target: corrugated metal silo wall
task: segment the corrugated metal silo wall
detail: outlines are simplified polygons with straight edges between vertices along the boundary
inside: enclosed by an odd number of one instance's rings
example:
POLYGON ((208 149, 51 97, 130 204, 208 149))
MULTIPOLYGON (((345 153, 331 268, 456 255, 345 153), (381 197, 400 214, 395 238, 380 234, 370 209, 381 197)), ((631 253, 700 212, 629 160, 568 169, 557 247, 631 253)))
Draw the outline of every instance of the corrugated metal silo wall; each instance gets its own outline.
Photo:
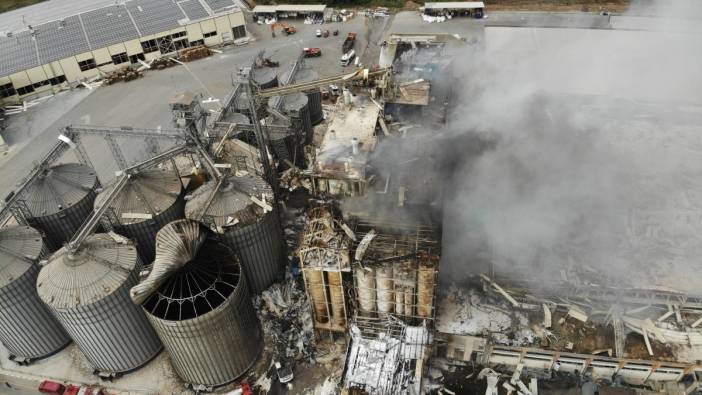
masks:
POLYGON ((258 222, 241 227, 232 228, 224 233, 223 238, 239 256, 250 288, 253 293, 257 294, 266 289, 274 283, 283 266, 283 246, 282 233, 279 222, 278 214, 275 210, 266 214, 258 222))
POLYGON ((137 250, 141 261, 147 264, 152 264, 155 254, 155 241, 157 232, 165 225, 176 220, 185 218, 184 210, 185 206, 184 196, 182 192, 175 203, 155 217, 150 220, 142 221, 134 224, 114 226, 116 232, 135 241, 137 250))
POLYGON ((92 212, 95 199, 97 195, 96 190, 100 185, 96 178, 96 183, 81 201, 57 213, 40 217, 27 218, 27 222, 33 227, 43 231, 45 235, 45 239, 47 246, 51 252, 55 252, 71 239, 75 233, 92 212))
POLYGON ((13 355, 30 359, 36 359, 48 356, 60 350, 71 342, 70 338, 50 311, 37 295, 36 286, 37 277, 40 270, 39 266, 33 265, 30 269, 10 284, 0 290, 0 340, 9 351, 13 355))
POLYGON ((211 386, 219 386, 235 380, 249 369, 254 363, 263 349, 263 338, 260 326, 251 302, 245 279, 242 277, 237 287, 225 302, 214 310, 202 316, 182 321, 173 321, 163 320, 150 314, 146 314, 157 332, 170 356, 174 367, 180 378, 189 383, 211 386))
POLYGON ((316 125, 320 123, 324 120, 321 92, 317 88, 317 90, 313 92, 307 93, 309 110, 310 116, 310 120, 312 125, 316 125))
POLYGON ((137 276, 142 266, 139 262, 128 278, 115 292, 95 303, 73 309, 53 310, 58 319, 94 368, 101 372, 118 373, 131 371, 145 364, 158 354, 162 347, 157 335, 142 310, 132 302, 128 291, 137 283, 137 276))
POLYGON ((301 124, 301 128, 303 133, 305 137, 305 144, 311 144, 313 137, 313 129, 311 120, 309 99, 306 104, 301 108, 299 110, 298 116, 301 124))

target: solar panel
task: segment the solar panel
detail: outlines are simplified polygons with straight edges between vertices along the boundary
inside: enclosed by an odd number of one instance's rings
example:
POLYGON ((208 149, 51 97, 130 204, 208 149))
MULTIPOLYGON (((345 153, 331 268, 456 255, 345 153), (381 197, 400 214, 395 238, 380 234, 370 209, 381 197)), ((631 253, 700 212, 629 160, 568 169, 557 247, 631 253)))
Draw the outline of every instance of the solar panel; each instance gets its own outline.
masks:
POLYGON ((81 14, 81 18, 87 34, 90 40, 91 48, 96 49, 101 48, 131 40, 140 37, 126 9, 122 4, 117 6, 110 6, 81 14))
POLYGON ((205 0, 205 1, 214 12, 218 12, 225 8, 233 6, 237 5, 236 4, 233 0, 205 0))
POLYGON ((178 3, 190 20, 196 20, 208 17, 209 15, 206 10, 198 0, 185 0, 183 1, 179 1, 178 3))
POLYGON ((78 54, 90 51, 88 43, 79 18, 78 16, 72 16, 66 18, 62 21, 51 22, 36 26, 34 30, 39 53, 40 62, 44 64, 49 62, 66 58, 78 54))
POLYGON ((129 2, 125 3, 137 25, 138 28, 142 35, 148 35, 163 32, 180 26, 178 22, 186 17, 180 9, 172 0, 134 0, 129 2))
POLYGON ((4 37, 0 38, 0 52, 3 56, 0 56, 0 75, 5 76, 28 69, 39 66, 35 44, 29 32, 25 31, 14 35, 11 37, 4 37))

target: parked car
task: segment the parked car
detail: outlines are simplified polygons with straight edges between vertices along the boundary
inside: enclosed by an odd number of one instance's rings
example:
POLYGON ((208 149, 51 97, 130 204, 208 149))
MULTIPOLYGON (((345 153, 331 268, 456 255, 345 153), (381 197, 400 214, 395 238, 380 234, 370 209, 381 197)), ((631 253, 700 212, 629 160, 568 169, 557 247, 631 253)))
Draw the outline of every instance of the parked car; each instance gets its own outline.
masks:
POLYGON ((63 395, 66 389, 64 385, 60 383, 48 380, 43 380, 40 384, 38 391, 42 393, 56 395, 63 395))
POLYGON ((321 37, 322 35, 322 31, 321 29, 317 29, 315 32, 316 37, 321 37))
POLYGON ((303 49, 304 53, 304 57, 308 58, 311 57, 320 57, 322 53, 320 48, 305 48, 303 49))
POLYGON ((323 35, 324 38, 330 37, 329 36, 330 33, 329 30, 324 30, 323 35))

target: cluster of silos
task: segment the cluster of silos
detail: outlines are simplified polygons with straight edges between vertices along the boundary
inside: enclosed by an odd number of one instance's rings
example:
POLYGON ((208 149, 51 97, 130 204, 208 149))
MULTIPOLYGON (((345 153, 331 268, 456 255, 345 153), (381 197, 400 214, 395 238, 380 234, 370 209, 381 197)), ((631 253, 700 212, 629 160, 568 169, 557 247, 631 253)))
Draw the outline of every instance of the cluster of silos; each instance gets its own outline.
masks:
POLYGON ((71 340, 67 334, 38 296, 36 288, 36 282, 40 267, 38 263, 44 256, 47 250, 38 231, 30 227, 15 226, 0 229, 0 341, 9 351, 11 359, 27 362, 51 355, 65 347, 71 340))
POLYGON ((285 129, 269 129, 268 134, 269 144, 278 161, 282 169, 290 168, 288 162, 304 168, 304 162, 303 143, 300 136, 296 135, 291 122, 287 119, 272 116, 268 116, 265 120, 266 125, 270 125, 280 127, 285 129))
POLYGON ((342 280, 342 272, 338 271, 328 271, 316 269, 305 269, 305 275, 306 285, 308 288, 315 319, 320 323, 325 324, 331 320, 334 325, 338 327, 344 327, 346 323, 346 312, 344 298, 344 292, 342 280))
MULTIPOLYGON (((152 168, 140 172, 131 176, 118 195, 112 200, 106 217, 115 232, 131 239, 135 242, 139 256, 144 264, 149 264, 154 260, 156 234, 165 225, 173 221, 184 217, 184 189, 177 171, 172 168, 152 168)), ((97 197, 95 201, 95 210, 101 208, 114 189, 118 179, 114 179, 97 197)))
POLYGON ((189 197, 185 211, 186 218, 200 221, 221 235, 222 239, 238 254, 252 292, 259 293, 275 282, 283 268, 284 256, 282 232, 271 186, 259 176, 252 174, 226 177, 221 183, 215 180, 206 183, 189 197))
POLYGON ((359 309, 363 315, 371 315, 386 316, 391 314, 408 317, 433 318, 434 312, 434 293, 436 270, 435 263, 419 263, 414 260, 391 262, 375 265, 359 265, 354 268, 354 278, 359 309))
POLYGON ((33 227, 43 232, 45 236, 45 241, 50 251, 54 251, 58 249, 71 238, 93 211, 93 205, 96 195, 96 190, 99 186, 99 181, 94 170, 81 164, 69 163, 56 165, 43 170, 36 180, 26 187, 21 194, 17 203, 18 208, 23 211, 27 222, 33 227))
MULTIPOLYGON (((279 81, 275 69, 272 68, 263 67, 259 68, 255 68, 251 71, 253 80, 259 89, 268 89, 278 87, 279 81)), ((239 96, 235 100, 233 104, 234 110, 241 113, 249 115, 250 114, 248 94, 245 92, 241 92, 239 96)))
POLYGON ((137 288, 131 292, 136 302, 140 302, 171 358, 175 371, 188 384, 215 387, 231 382, 243 374, 253 365, 263 348, 263 336, 251 301, 246 279, 243 275, 236 254, 213 233, 197 222, 188 220, 180 220, 166 226, 158 233, 156 260, 151 275, 144 281, 147 291, 137 288))
POLYGON ((115 234, 97 234, 87 237, 76 251, 71 251, 64 247, 53 255, 39 273, 36 286, 39 297, 48 307, 70 336, 98 374, 113 375, 128 372, 141 367, 158 354, 162 345, 144 313, 130 298, 129 291, 137 283, 142 264, 134 244, 125 238, 115 234))
MULTIPOLYGON (((310 120, 312 125, 316 125, 320 123, 324 120, 321 91, 317 88, 306 93, 308 101, 310 120)), ((298 70, 290 81, 291 84, 310 82, 319 80, 319 75, 314 69, 304 68, 298 70)), ((288 80, 292 69, 284 74, 281 79, 284 81, 288 80)))

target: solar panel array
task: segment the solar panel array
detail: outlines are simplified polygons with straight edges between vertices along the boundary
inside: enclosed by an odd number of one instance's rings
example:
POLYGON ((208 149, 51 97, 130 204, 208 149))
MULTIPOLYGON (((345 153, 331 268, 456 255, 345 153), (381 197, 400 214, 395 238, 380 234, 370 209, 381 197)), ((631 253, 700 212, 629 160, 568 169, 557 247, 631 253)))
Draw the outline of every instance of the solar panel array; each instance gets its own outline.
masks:
POLYGON ((101 48, 135 39, 139 37, 139 33, 134 24, 126 8, 122 5, 106 7, 84 13, 80 15, 86 32, 89 38, 91 47, 95 49, 101 48))
POLYGON ((208 12, 198 0, 186 0, 182 1, 177 1, 181 8, 189 18, 191 20, 195 20, 205 18, 209 16, 208 12))
POLYGON ((70 16, 63 21, 51 22, 34 27, 36 41, 38 52, 39 64, 47 63, 52 61, 66 58, 73 55, 90 51, 91 49, 84 32, 79 16, 70 16))
POLYGON ((204 0, 214 12, 218 12, 224 9, 225 8, 234 6, 237 4, 232 0, 204 0))
POLYGON ((148 35, 167 31, 182 26, 181 22, 206 18, 212 16, 202 2, 206 3, 215 14, 235 4, 233 0, 130 0, 121 5, 111 5, 67 17, 63 19, 34 26, 32 31, 23 31, 7 36, 0 36, 0 76, 5 76, 78 54, 120 43, 148 35))

